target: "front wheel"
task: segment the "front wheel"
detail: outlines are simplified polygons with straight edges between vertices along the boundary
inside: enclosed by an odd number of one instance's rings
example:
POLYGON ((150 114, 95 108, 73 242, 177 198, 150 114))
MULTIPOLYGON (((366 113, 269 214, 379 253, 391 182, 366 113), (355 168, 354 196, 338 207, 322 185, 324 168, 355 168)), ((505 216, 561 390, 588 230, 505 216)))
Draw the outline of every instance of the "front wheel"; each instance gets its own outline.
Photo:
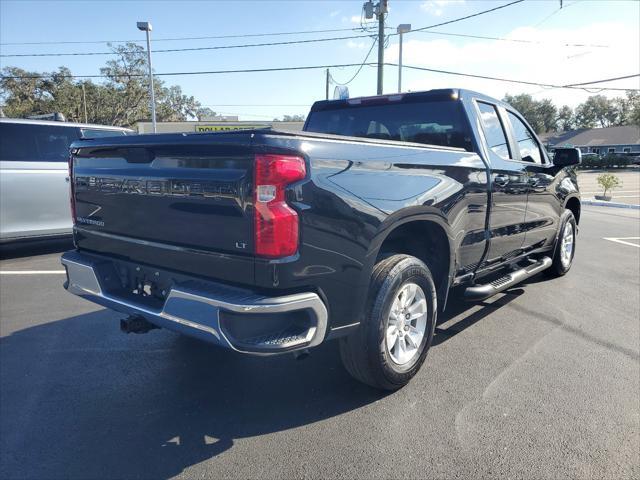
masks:
POLYGON ((436 322, 437 308, 436 291, 431 273, 426 265, 417 258, 407 255, 393 255, 382 260, 374 267, 365 317, 359 329, 351 335, 340 340, 340 348, 341 356, 346 369, 353 377, 367 384, 380 389, 395 390, 407 384, 420 368, 425 359, 432 340, 436 322))
POLYGON ((547 271, 548 275, 554 277, 559 277, 564 275, 570 270, 575 254, 577 227, 576 221, 573 214, 570 210, 566 210, 561 218, 560 233, 556 242, 554 253, 552 266, 547 271))

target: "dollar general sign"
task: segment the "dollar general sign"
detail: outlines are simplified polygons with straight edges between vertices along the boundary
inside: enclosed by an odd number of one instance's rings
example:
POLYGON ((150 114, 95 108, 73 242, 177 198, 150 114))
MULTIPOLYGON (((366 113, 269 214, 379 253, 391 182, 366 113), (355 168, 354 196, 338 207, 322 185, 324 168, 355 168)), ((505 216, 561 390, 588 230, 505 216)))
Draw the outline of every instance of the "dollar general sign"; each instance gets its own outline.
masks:
POLYGON ((260 128, 264 128, 269 125, 259 125, 233 124, 231 125, 195 125, 195 132, 212 132, 223 131, 242 130, 246 130, 260 128))

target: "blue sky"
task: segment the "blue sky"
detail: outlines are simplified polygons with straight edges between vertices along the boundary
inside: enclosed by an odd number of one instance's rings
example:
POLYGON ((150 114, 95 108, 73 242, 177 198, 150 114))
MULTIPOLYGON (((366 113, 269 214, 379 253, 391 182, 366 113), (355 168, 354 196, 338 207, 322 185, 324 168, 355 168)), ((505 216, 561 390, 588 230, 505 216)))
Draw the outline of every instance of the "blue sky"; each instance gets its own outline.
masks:
MULTIPOLYGON (((530 0, 489 14, 442 27, 433 31, 525 39, 544 44, 524 44, 414 33, 405 36, 404 64, 555 84, 566 84, 640 72, 640 4, 636 1, 616 1, 564 0, 564 8, 558 12, 559 0, 530 0), (609 47, 564 47, 565 42, 604 45, 609 47)), ((161 41, 162 38, 241 34, 358 27, 362 1, 237 1, 199 2, 38 1, 0 1, 0 43, 65 40, 84 41, 144 39, 144 34, 136 29, 136 20, 150 20, 153 25, 153 48, 182 48, 349 35, 349 32, 271 37, 177 41, 161 41)), ((246 120, 270 119, 284 114, 305 113, 312 102, 324 97, 324 70, 293 72, 164 77, 167 84, 179 84, 183 90, 218 112, 239 115, 246 120)), ((300 45, 176 53, 158 53, 154 55, 154 67, 157 72, 232 69, 350 63, 360 63, 371 45, 369 38, 300 45)), ((402 81, 406 91, 450 86, 471 88, 496 96, 525 92, 574 106, 589 96, 588 92, 559 90, 405 70, 402 81)), ((391 1, 387 25, 395 27, 400 23, 411 23, 414 28, 437 23, 503 4, 508 1, 450 0, 391 1)), ((88 57, 0 58, 2 67, 10 65, 37 71, 49 71, 65 64, 76 74, 97 74, 108 56, 88 57)), ((71 45, 1 45, 1 54, 106 51, 106 44, 75 44, 71 45)), ((350 87, 351 96, 375 94, 375 68, 365 67, 350 87)), ((387 67, 385 71, 385 94, 397 89, 397 68, 387 67)), ((339 82, 350 78, 356 68, 332 69, 332 74, 339 82)), ((386 50, 387 61, 397 61, 397 37, 392 37, 386 50)), ((638 78, 610 84, 617 87, 640 88, 638 78)), ((375 49, 369 60, 376 60, 375 49)))

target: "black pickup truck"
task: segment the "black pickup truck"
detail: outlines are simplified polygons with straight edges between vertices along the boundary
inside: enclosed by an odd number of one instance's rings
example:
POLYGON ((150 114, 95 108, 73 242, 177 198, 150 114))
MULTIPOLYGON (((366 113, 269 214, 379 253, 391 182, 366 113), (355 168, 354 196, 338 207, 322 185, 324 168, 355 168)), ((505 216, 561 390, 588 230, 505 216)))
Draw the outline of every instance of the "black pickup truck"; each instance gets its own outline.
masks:
POLYGON ((61 257, 67 272, 67 290, 127 315, 120 325, 125 332, 141 333, 159 327, 178 331, 241 353, 264 355, 287 352, 303 353, 327 340, 338 338, 344 365, 355 378, 381 389, 396 389, 406 384, 423 364, 433 336, 438 312, 444 310, 450 290, 455 287, 469 300, 482 300, 542 271, 553 276, 563 275, 571 268, 580 213, 579 191, 572 167, 581 161, 576 149, 556 149, 553 162, 521 115, 508 105, 475 92, 449 89, 404 94, 315 102, 302 132, 282 132, 268 129, 204 134, 165 134, 113 137, 78 141, 72 145, 70 165, 75 248, 61 257))

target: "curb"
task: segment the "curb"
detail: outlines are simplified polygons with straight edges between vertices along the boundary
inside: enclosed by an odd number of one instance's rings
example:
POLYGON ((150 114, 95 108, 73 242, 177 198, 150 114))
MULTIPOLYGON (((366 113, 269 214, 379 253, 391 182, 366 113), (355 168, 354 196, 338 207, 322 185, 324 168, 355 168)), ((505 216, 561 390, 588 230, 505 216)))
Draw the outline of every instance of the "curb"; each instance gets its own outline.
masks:
POLYGON ((619 203, 607 201, 603 201, 592 199, 584 199, 580 201, 582 205, 598 206, 614 208, 636 209, 640 210, 640 205, 629 204, 619 203))

